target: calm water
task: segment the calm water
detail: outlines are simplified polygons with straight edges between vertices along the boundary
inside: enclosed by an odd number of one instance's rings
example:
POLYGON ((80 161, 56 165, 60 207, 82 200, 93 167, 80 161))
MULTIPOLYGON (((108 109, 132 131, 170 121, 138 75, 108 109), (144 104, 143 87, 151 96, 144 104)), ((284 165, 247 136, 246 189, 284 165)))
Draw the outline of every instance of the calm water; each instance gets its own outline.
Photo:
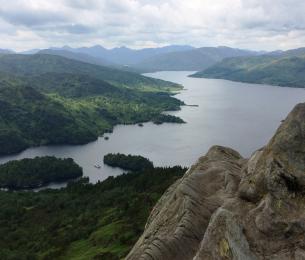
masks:
POLYGON ((38 156, 53 155, 59 157, 72 157, 84 170, 84 175, 90 177, 91 182, 102 180, 111 175, 118 175, 123 171, 103 165, 102 160, 104 155, 110 152, 115 153, 138 154, 150 158, 158 166, 165 166, 180 165, 189 166, 197 160, 199 156, 204 155, 210 147, 215 144, 232 147, 237 150, 244 156, 248 156, 255 150, 266 144, 282 120, 297 102, 305 102, 305 90, 279 87, 232 82, 223 80, 187 78, 190 72, 159 72, 146 75, 183 84, 186 89, 176 96, 187 104, 199 105, 199 107, 182 107, 181 111, 171 113, 184 119, 188 124, 165 124, 158 126, 151 123, 146 123, 143 128, 136 125, 120 126, 115 127, 114 132, 108 135, 110 139, 106 141, 101 137, 95 142, 79 146, 52 146, 33 148, 29 149, 18 155, 0 158, 0 164, 11 160, 38 156), (101 164, 101 169, 94 168, 94 164, 101 164))

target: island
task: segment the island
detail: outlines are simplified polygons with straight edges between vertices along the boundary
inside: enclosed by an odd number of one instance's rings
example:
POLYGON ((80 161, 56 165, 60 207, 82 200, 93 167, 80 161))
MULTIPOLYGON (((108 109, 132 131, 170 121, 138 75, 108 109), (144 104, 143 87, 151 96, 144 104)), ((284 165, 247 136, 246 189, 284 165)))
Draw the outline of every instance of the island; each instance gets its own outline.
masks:
POLYGON ((0 165, 0 188, 12 190, 28 189, 32 189, 44 186, 52 182, 56 182, 58 183, 63 182, 81 177, 83 174, 82 168, 75 163, 71 158, 64 159, 60 159, 55 157, 49 156, 44 157, 38 157, 31 159, 26 159, 11 161, 4 164, 0 165))
POLYGON ((145 170, 154 168, 154 166, 152 162, 146 158, 138 155, 127 155, 119 153, 115 154, 111 153, 104 155, 103 162, 107 165, 113 167, 118 167, 124 169, 124 170, 135 171, 145 170))

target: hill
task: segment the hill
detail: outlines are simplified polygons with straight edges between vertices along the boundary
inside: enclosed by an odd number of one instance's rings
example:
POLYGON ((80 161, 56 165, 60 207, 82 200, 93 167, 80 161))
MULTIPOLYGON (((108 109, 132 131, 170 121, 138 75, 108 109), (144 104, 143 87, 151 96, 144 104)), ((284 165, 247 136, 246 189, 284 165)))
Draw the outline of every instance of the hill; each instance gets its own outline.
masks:
POLYGON ((0 87, 0 155, 9 154, 19 152, 30 146, 48 144, 59 144, 63 143, 72 144, 80 144, 95 140, 98 134, 78 118, 76 116, 72 109, 65 108, 65 104, 45 95, 31 87, 27 86, 11 86, 0 87))
MULTIPOLYGON (((125 72, 89 64, 51 55, 6 55, 0 58, 0 155, 9 154, 19 152, 28 147, 32 146, 52 144, 83 144, 95 140, 99 136, 106 132, 112 131, 113 126, 117 124, 127 124, 159 120, 162 111, 179 109, 182 102, 172 97, 168 90, 179 89, 180 85, 144 77, 137 74, 125 72)), ((163 122, 177 122, 177 117, 161 117, 163 122)))
POLYGON ((123 71, 107 67, 95 65, 87 63, 69 59, 55 55, 40 54, 30 55, 10 54, 12 55, 6 55, 0 56, 0 71, 3 72, 19 76, 31 76, 40 75, 46 73, 67 73, 85 75, 98 79, 106 81, 116 86, 144 90, 154 90, 161 91, 178 90, 182 88, 179 85, 161 80, 145 77, 135 73, 123 71))
POLYGON ((196 73, 190 76, 196 77, 217 78, 243 82, 267 84, 291 87, 296 87, 305 88, 305 49, 302 48, 283 52, 253 57, 248 57, 228 58, 200 72, 196 73))
POLYGON ((204 47, 195 49, 177 52, 173 52, 157 55, 153 57, 147 59, 137 64, 134 64, 133 67, 144 71, 151 71, 172 70, 183 71, 181 70, 190 71, 194 71, 201 70, 210 66, 228 57, 251 56, 260 54, 257 52, 226 47, 204 47))
POLYGON ((114 67, 115 65, 116 64, 112 63, 111 62, 101 58, 96 58, 92 56, 88 55, 84 53, 72 52, 73 51, 63 50, 45 49, 37 52, 36 54, 45 54, 61 56, 70 59, 80 61, 91 64, 103 66, 114 67))

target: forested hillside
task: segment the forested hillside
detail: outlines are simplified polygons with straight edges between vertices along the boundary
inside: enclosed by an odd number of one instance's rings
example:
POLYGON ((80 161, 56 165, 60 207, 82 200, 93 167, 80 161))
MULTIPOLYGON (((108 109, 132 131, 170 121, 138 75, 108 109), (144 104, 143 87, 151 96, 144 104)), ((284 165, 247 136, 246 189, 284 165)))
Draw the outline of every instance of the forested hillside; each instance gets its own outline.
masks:
POLYGON ((100 79, 119 87, 126 87, 134 89, 145 90, 165 91, 172 90, 178 90, 182 87, 176 84, 156 79, 145 77, 135 73, 123 71, 107 67, 95 65, 62 57, 54 55, 43 54, 27 55, 9 54, 11 55, 4 55, 0 56, 0 71, 21 76, 35 76, 47 73, 68 73, 88 76, 96 79, 100 79))
POLYGON ((291 87, 298 87, 305 88, 305 48, 291 50, 284 52, 252 57, 247 57, 229 58, 222 61, 213 66, 206 69, 191 76, 195 77, 218 78, 244 82, 268 84, 291 87))
POLYGON ((101 183, 89 184, 85 178, 75 183, 70 183, 67 188, 59 190, 46 190, 38 192, 8 192, 0 191, 0 237, 0 259, 6 260, 67 259, 85 260, 90 259, 120 260, 126 255, 144 230, 145 223, 154 205, 169 186, 182 176, 186 169, 179 167, 170 168, 151 168, 115 177, 110 177, 101 183))
MULTIPOLYGON (((169 91, 182 89, 180 85, 150 78, 131 73, 71 60, 61 57, 49 55, 2 55, 0 61, 0 154, 8 154, 21 151, 27 147, 46 144, 82 144, 96 139, 100 135, 111 130, 115 124, 129 124, 159 119, 162 111, 179 109, 182 102, 172 97, 169 91)), ((164 121, 173 122, 178 120, 174 117, 162 117, 164 121)))

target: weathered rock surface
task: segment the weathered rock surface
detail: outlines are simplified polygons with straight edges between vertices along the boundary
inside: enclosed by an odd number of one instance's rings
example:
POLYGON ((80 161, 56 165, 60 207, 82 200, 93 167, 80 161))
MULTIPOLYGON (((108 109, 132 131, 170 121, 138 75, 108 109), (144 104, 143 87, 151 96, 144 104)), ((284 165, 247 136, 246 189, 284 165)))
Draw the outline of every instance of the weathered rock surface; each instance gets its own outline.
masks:
POLYGON ((305 259, 305 104, 299 104, 293 110, 279 128, 274 136, 266 146, 253 154, 250 159, 244 159, 235 151, 229 148, 217 146, 212 147, 206 155, 200 158, 194 166, 165 193, 153 210, 148 220, 143 234, 127 257, 126 260, 185 260, 234 259, 238 260, 273 259, 305 259))

